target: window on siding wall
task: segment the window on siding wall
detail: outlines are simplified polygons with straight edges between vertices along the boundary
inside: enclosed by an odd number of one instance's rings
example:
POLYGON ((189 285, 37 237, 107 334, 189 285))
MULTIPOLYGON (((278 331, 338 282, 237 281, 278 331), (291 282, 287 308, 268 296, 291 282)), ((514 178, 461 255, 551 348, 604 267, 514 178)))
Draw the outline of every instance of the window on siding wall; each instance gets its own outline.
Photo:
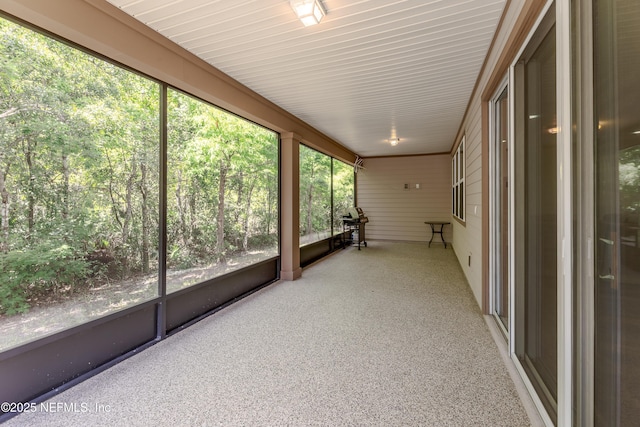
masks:
POLYGON ((463 221, 465 220, 465 202, 466 198, 465 189, 465 172, 466 167, 465 154, 465 138, 463 137, 452 159, 452 212, 455 217, 463 221))

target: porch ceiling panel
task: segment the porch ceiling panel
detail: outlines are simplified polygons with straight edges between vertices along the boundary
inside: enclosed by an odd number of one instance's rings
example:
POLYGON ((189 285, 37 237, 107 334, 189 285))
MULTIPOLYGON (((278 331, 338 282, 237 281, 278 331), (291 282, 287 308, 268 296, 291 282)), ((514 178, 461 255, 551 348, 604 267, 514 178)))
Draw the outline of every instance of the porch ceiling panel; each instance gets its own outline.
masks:
POLYGON ((107 0, 114 5, 261 95, 295 115, 363 157, 444 152, 450 150, 506 0, 322 0, 327 14, 318 26, 304 27, 285 0, 107 0), (386 141, 393 136, 400 137, 400 144, 393 147, 386 141))

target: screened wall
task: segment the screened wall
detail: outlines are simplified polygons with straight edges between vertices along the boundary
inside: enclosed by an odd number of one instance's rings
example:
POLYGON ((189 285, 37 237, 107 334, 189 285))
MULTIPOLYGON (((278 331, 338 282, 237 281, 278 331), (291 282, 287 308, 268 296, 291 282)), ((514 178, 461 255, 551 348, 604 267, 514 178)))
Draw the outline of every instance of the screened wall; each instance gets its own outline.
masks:
MULTIPOLYGON (((2 117, 0 164, 2 179, 2 232, 0 236, 0 313, 4 324, 0 350, 157 297, 162 291, 159 286, 159 247, 161 210, 160 193, 164 191, 160 182, 161 123, 161 84, 4 19, 0 21, 2 47, 2 117)), ((170 88, 167 95, 166 221, 166 271, 167 293, 278 255, 278 141, 277 134, 170 88)))
POLYGON ((160 137, 160 84, 4 19, 0 19, 0 68, 0 109, 2 116, 0 130, 0 181, 2 220, 0 242, 0 350, 7 349, 159 296, 158 280, 160 137))
POLYGON ((342 246, 342 216, 346 214, 349 207, 353 207, 355 203, 355 179, 353 167, 341 161, 301 144, 300 149, 300 190, 299 194, 300 206, 299 222, 301 254, 301 264, 303 265, 342 246))
POLYGON ((300 205, 300 242, 301 246, 331 237, 332 197, 332 158, 301 144, 300 149, 300 191, 299 195, 300 205))
POLYGON ((321 240, 342 233, 342 216, 346 214, 349 208, 355 206, 355 181, 353 167, 337 159, 331 157, 305 146, 301 145, 300 154, 300 244, 303 245, 321 240))
POLYGON ((0 210, 0 378, 0 401, 25 401, 43 395, 94 369, 166 336, 231 301, 279 278, 279 138, 278 134, 150 78, 0 16, 0 210))
POLYGON ((167 289, 169 293, 277 255, 278 251, 278 140, 276 134, 171 88, 168 92, 167 209, 167 289))

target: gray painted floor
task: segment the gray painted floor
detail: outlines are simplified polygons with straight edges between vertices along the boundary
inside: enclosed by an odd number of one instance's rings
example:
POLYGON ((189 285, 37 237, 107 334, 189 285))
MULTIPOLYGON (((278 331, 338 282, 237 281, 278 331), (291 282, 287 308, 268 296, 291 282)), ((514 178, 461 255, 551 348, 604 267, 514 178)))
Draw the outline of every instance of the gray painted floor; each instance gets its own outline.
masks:
POLYGON ((526 426, 530 423, 512 381, 451 249, 429 248, 423 243, 401 243, 374 241, 360 251, 350 248, 304 270, 303 277, 295 282, 279 282, 260 291, 46 402, 57 413, 34 412, 11 419, 6 426, 90 426, 94 425, 255 426, 526 426))

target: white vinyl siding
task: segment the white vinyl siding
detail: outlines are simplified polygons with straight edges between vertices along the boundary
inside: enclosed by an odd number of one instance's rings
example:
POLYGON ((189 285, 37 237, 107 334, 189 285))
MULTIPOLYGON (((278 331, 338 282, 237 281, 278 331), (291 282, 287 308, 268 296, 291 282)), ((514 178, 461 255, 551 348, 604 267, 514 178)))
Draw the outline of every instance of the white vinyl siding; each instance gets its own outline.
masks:
POLYGON ((482 306, 482 252, 483 248, 482 233, 482 212, 483 208, 482 187, 482 106, 481 95, 486 86, 525 1, 521 0, 512 0, 494 44, 488 55, 487 63, 479 80, 478 87, 470 100, 468 110, 460 129, 464 129, 466 158, 466 200, 465 223, 452 220, 453 238, 453 247, 463 271, 470 285, 479 306, 482 306))
MULTIPOLYGON (((422 156, 378 158, 365 159, 364 168, 357 173, 357 196, 358 204, 369 219, 366 229, 367 239, 399 240, 406 241, 429 241, 432 233, 424 221, 451 221, 451 157, 447 154, 422 156), (416 188, 417 183, 420 188, 416 188)), ((452 242, 452 228, 448 224, 444 229, 444 237, 447 242, 452 242)), ((439 241, 439 235, 434 241, 439 241)))

